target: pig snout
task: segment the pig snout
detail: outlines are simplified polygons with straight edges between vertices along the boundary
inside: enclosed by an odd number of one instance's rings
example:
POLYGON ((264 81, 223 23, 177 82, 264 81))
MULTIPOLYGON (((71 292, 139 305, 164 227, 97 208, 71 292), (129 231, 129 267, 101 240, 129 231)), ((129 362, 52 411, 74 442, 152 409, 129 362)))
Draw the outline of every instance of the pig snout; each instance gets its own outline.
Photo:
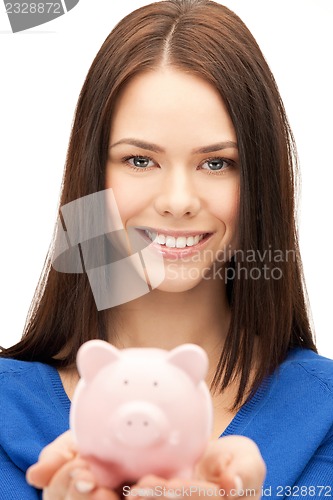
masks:
POLYGON ((167 439, 168 427, 168 422, 166 417, 162 410, 155 405, 151 403, 137 401, 122 405, 117 410, 112 423, 112 428, 116 438, 124 445, 130 447, 140 447, 145 448, 157 445, 167 439))

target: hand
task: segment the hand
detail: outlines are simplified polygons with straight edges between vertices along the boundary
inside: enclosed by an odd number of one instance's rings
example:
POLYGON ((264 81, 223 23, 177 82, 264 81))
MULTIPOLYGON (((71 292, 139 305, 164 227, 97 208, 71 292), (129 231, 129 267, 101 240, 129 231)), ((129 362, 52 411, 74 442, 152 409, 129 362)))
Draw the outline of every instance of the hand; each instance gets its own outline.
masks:
POLYGON ((133 496, 151 497, 156 492, 161 497, 160 491, 165 492, 165 496, 173 496, 181 499, 183 495, 188 498, 190 496, 192 500, 200 500, 204 497, 210 498, 214 496, 221 498, 226 497, 236 499, 249 497, 253 500, 261 500, 261 490, 266 474, 266 467, 258 448, 252 440, 241 436, 227 436, 214 441, 210 441, 202 457, 195 468, 193 479, 186 480, 178 478, 168 480, 152 475, 143 477, 138 483, 132 486, 133 496))
POLYGON ((261 489, 263 485, 266 474, 266 466, 257 446, 252 440, 243 436, 232 435, 224 437, 209 443, 203 456, 196 467, 195 474, 196 478, 210 481, 218 485, 222 488, 240 490, 241 495, 232 496, 233 498, 244 497, 247 489, 249 490, 247 495, 256 500, 261 498, 261 489))
POLYGON ((119 500, 119 496, 113 491, 103 488, 97 487, 95 478, 89 469, 87 463, 77 455, 71 431, 67 431, 50 444, 43 449, 36 464, 32 465, 27 471, 26 478, 28 483, 35 487, 43 490, 43 500, 119 500))
MULTIPOLYGON (((206 496, 212 496, 211 492, 216 490, 216 495, 221 497, 223 492, 230 497, 237 499, 248 495, 255 500, 260 499, 261 487, 263 483, 266 471, 265 465, 258 449, 254 442, 247 438, 240 436, 228 436, 209 443, 203 456, 196 466, 193 479, 187 480, 176 478, 168 480, 154 476, 145 476, 137 484, 132 486, 133 493, 137 488, 147 491, 165 487, 165 491, 177 491, 176 497, 181 497, 182 488, 191 492, 191 497, 203 497, 203 488, 211 493, 206 496), (252 491, 246 495, 246 490, 252 491)), ((114 491, 96 487, 96 482, 86 462, 77 455, 71 432, 67 431, 44 449, 40 455, 38 463, 30 467, 27 472, 27 481, 35 487, 43 489, 43 500, 77 500, 81 499, 92 500, 119 500, 119 496, 114 491)), ((128 488, 125 495, 128 496, 128 488)))

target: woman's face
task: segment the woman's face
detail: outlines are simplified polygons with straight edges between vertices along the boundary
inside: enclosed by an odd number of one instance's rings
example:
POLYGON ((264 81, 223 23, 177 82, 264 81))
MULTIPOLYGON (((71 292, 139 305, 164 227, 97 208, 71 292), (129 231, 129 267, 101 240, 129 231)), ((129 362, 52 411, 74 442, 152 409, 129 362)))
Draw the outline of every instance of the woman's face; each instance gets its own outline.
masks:
POLYGON ((166 275, 160 289, 170 291, 185 291, 197 285, 210 274, 220 268, 222 260, 229 260, 237 242, 237 234, 239 199, 239 178, 238 155, 235 130, 222 100, 215 88, 200 78, 169 67, 140 74, 132 79, 122 92, 116 104, 111 125, 109 157, 106 172, 106 188, 112 188, 124 226, 128 229, 133 227, 149 245, 153 239, 152 251, 163 255, 166 275))

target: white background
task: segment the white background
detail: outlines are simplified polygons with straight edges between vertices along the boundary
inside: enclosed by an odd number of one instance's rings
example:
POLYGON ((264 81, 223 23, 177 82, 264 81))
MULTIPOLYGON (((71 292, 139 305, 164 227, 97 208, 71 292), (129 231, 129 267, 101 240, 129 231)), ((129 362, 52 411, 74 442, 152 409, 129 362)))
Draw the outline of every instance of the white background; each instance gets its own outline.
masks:
MULTIPOLYGON (((12 34, 2 1, 0 7, 0 145, 1 288, 0 345, 8 346, 19 340, 33 293, 43 265, 56 218, 56 211, 66 151, 74 110, 80 89, 89 67, 100 46, 115 24, 130 11, 149 2, 144 0, 82 0, 73 10, 54 21, 25 32, 12 34)), ((332 111, 332 90, 333 0, 224 0, 224 4, 236 12, 248 26, 256 38, 276 77, 298 145, 302 175, 302 192, 299 217, 302 255, 319 350, 321 354, 333 358, 332 297, 332 198, 333 164, 331 148, 333 144, 332 111)))

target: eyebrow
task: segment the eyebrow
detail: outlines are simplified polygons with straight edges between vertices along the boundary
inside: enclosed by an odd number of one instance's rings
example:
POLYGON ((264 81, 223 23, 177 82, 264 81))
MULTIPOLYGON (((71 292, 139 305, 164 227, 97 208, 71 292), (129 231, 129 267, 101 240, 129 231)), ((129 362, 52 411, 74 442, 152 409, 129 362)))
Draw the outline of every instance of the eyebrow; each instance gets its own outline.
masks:
MULTIPOLYGON (((115 143, 111 145, 109 149, 113 148, 121 144, 125 144, 134 146, 151 151, 158 153, 165 153, 165 150, 159 146, 155 144, 132 138, 124 138, 115 143)), ((237 142, 226 140, 228 141, 223 141, 210 145, 198 148, 191 151, 192 154, 205 153, 215 152, 221 150, 229 148, 237 148, 237 142)))

